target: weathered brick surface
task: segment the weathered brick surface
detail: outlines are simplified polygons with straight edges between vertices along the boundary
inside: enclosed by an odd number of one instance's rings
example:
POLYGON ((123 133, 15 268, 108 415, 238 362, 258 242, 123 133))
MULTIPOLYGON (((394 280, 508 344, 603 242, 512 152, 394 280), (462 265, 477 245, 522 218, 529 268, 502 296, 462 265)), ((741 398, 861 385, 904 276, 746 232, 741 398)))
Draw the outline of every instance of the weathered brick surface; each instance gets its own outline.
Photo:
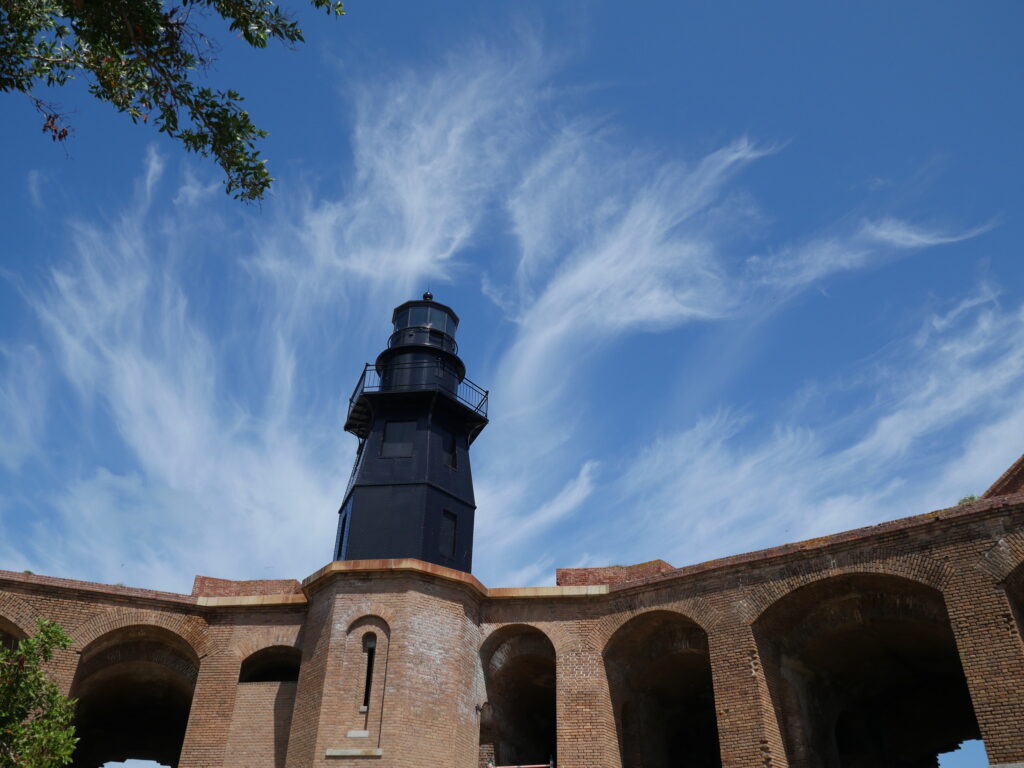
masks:
POLYGON ((235 703, 223 766, 227 768, 284 768, 297 684, 293 682, 257 682, 239 684, 235 699, 235 703))
POLYGON ((83 654, 125 635, 142 639, 138 653, 171 641, 197 658, 198 671, 180 765, 184 768, 231 766, 309 768, 340 763, 388 768, 471 768, 489 757, 479 749, 480 713, 489 704, 481 649, 487 638, 504 627, 524 625, 545 634, 555 651, 558 765, 568 768, 623 768, 605 652, 612 640, 631 620, 659 610, 680 617, 706 636, 722 765, 728 768, 801 768, 807 761, 789 754, 777 673, 759 644, 767 638, 763 617, 796 595, 824 594, 830 584, 867 579, 941 596, 980 730, 993 765, 1024 762, 1024 639, 1024 494, 1014 492, 959 507, 814 540, 676 569, 657 562, 609 574, 603 569, 561 571, 559 588, 487 590, 474 577, 410 560, 333 564, 304 581, 301 594, 291 580, 236 583, 201 576, 191 596, 0 571, 0 631, 28 635, 40 615, 59 621, 74 638, 74 648, 58 654, 49 668, 64 690, 72 690, 83 654), (240 663, 259 649, 283 645, 302 649, 302 663, 297 683, 238 683, 240 663), (361 640, 370 631, 378 637, 369 708, 361 713, 367 663, 361 640), (328 749, 381 750, 381 755, 327 758, 328 749))
POLYGON ((197 575, 194 580, 191 595, 207 597, 242 596, 255 596, 289 594, 301 593, 301 583, 295 579, 265 580, 254 580, 236 581, 205 576, 197 575))
POLYGON ((591 568, 556 569, 556 585, 561 586, 576 586, 610 584, 622 584, 654 577, 675 570, 671 565, 663 560, 658 559, 647 562, 631 565, 619 565, 591 568))

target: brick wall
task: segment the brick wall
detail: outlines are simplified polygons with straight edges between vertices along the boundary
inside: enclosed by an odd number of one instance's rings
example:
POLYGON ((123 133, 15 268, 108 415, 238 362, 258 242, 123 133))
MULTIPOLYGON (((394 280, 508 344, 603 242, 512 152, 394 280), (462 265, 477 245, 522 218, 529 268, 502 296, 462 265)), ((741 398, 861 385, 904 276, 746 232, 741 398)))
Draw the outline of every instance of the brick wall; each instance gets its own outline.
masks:
POLYGON ((296 691, 297 682, 257 682, 238 684, 224 763, 225 768, 284 768, 296 691))
POLYGON ((299 581, 294 579, 266 580, 249 580, 237 581, 196 575, 191 594, 194 596, 211 597, 238 596, 259 596, 289 594, 297 594, 301 592, 301 585, 299 581))

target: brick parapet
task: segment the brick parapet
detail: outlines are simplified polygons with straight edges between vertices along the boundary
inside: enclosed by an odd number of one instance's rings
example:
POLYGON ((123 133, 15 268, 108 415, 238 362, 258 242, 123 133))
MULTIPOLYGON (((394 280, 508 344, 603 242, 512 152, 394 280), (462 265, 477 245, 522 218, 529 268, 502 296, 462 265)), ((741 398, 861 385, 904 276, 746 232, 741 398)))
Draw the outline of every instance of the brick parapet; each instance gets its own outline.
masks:
POLYGON ((618 565, 588 568, 569 568, 556 570, 556 586, 581 586, 621 584, 649 578, 655 578, 662 574, 676 570, 673 566, 663 560, 658 559, 647 562, 631 565, 618 565))
POLYGON ((1014 493, 1020 493, 1024 488, 1024 454, 1006 470, 986 491, 981 498, 988 499, 1003 496, 1014 493))
POLYGON ((273 596, 291 594, 301 594, 302 586, 297 579, 257 580, 246 580, 242 581, 223 579, 206 576, 196 575, 191 595, 197 597, 273 596))

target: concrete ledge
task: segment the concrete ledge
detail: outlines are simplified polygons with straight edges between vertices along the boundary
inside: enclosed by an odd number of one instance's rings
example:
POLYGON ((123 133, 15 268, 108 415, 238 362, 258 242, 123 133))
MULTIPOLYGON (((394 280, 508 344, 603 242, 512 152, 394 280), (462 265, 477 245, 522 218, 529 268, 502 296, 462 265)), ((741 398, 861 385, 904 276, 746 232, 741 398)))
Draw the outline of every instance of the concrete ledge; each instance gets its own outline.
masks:
POLYGON ((218 607, 245 607, 291 605, 305 605, 307 601, 306 595, 300 594, 261 595, 243 596, 200 596, 196 598, 196 603, 201 606, 218 607))
POLYGON ((303 581, 303 589, 308 595, 331 577, 360 574, 410 572, 428 575, 465 586, 482 597, 502 599, 523 598, 551 598, 602 595, 609 593, 609 585, 561 586, 509 588, 487 588, 470 574, 412 558, 386 560, 334 561, 318 571, 303 581))
POLYGON ((587 585, 505 588, 492 588, 487 590, 487 596, 494 599, 549 597, 565 597, 609 594, 610 589, 608 583, 599 585, 587 585))
POLYGON ((370 749, 327 749, 325 753, 325 757, 330 758, 350 758, 369 757, 374 758, 381 757, 383 753, 382 748, 372 748, 370 749))

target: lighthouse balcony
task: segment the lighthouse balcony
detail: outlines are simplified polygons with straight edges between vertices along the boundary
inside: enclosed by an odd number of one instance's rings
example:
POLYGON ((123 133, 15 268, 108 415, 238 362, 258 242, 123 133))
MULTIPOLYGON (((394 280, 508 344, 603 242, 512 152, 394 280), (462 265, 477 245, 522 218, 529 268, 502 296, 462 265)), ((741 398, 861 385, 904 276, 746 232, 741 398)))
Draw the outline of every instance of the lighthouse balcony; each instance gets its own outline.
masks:
POLYGON ((349 409, 345 430, 360 436, 368 434, 372 416, 370 404, 365 395, 372 393, 439 392, 456 401, 486 423, 488 403, 488 392, 467 378, 461 377, 457 369, 441 360, 407 361, 385 364, 366 364, 349 401, 349 409))

